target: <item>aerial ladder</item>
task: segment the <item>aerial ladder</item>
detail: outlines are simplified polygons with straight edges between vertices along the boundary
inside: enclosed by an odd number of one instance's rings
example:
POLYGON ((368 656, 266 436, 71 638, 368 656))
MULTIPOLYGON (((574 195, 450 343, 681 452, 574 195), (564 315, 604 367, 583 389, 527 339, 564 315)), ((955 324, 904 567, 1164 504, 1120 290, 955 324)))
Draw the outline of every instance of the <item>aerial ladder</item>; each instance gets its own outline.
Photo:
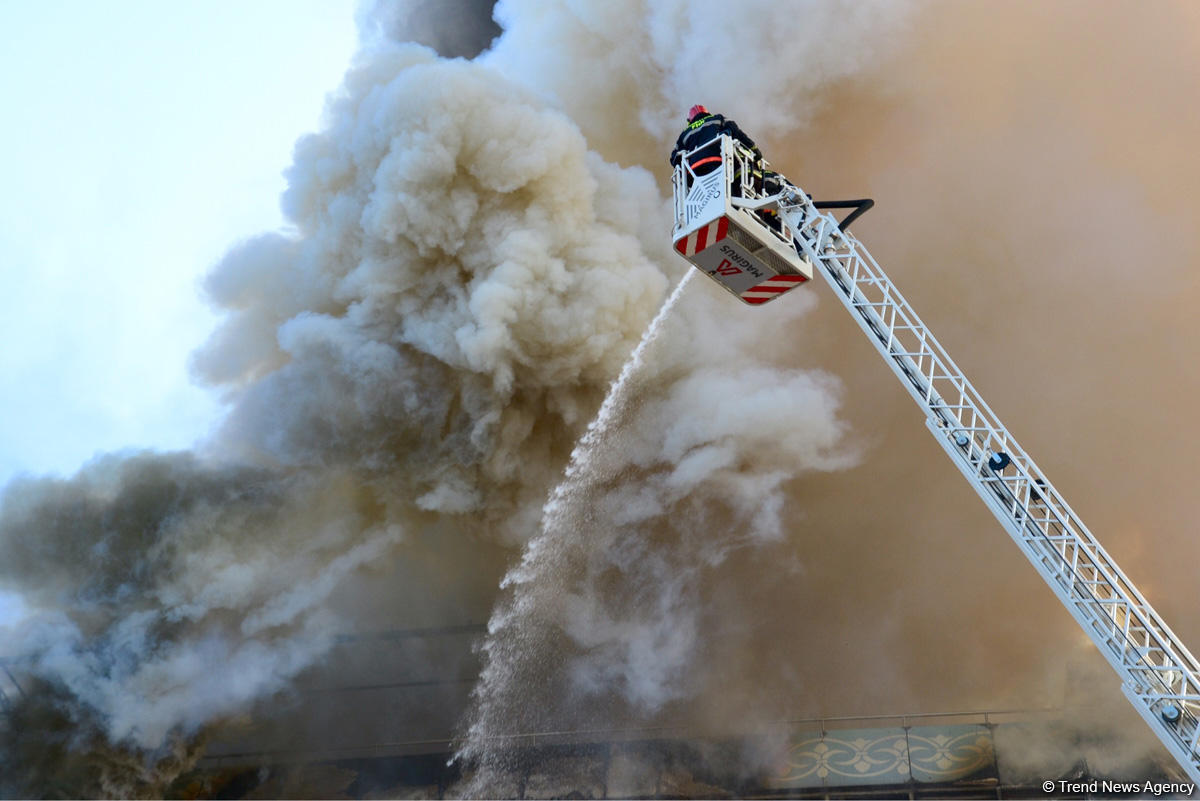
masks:
POLYGON ((1200 664, 1117 565, 980 396, 863 245, 847 229, 849 223, 870 205, 870 201, 819 202, 771 171, 767 163, 727 135, 721 135, 721 165, 704 174, 695 173, 685 152, 673 175, 675 221, 672 240, 676 251, 746 304, 762 305, 802 285, 819 272, 926 416, 926 424, 941 447, 1120 677, 1124 694, 1194 783, 1200 784, 1200 664), (858 209, 840 223, 823 209, 838 207, 858 209))

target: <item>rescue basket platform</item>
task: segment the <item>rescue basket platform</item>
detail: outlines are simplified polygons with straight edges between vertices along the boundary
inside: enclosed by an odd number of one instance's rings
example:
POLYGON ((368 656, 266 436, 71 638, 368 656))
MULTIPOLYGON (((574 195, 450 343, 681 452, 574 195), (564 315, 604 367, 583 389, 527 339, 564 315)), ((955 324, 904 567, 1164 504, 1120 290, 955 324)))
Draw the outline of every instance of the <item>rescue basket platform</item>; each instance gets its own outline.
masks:
MULTIPOLYGON (((792 242, 794 234, 777 210, 778 191, 768 195, 764 174, 773 176, 767 164, 728 136, 721 135, 722 158, 718 168, 698 176, 689 164, 689 152, 683 155, 673 177, 675 224, 672 238, 676 251, 697 268, 747 304, 756 305, 766 303, 811 279, 813 266, 798 253, 792 242)), ((783 188, 782 178, 775 178, 775 188, 783 188)), ((704 143, 697 151, 710 147, 711 143, 704 143)))

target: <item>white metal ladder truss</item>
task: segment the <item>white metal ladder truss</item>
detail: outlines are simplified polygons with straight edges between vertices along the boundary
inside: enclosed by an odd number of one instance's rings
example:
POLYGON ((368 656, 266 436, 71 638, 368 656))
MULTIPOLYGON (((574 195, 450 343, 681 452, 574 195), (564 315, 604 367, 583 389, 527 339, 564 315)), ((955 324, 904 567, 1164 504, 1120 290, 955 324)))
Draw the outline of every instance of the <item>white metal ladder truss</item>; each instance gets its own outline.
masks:
MULTIPOLYGON (((1200 724, 1200 664, 1162 620, 983 400, 866 249, 829 214, 819 211, 806 194, 792 186, 776 199, 788 228, 796 232, 795 245, 819 271, 924 412, 931 433, 1122 679, 1124 693, 1194 782, 1200 784, 1200 724)), ((735 205, 760 206, 762 201, 734 201, 735 205)))

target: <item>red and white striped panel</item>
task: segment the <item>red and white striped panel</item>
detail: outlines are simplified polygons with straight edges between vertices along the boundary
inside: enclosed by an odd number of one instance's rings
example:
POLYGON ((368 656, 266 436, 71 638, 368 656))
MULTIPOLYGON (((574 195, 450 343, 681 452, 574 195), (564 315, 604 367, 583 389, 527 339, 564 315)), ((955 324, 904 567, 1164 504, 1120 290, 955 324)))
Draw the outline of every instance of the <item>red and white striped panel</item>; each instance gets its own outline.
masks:
POLYGON ((752 304, 759 304, 764 303, 793 288, 806 281, 806 277, 801 275, 781 274, 767 280, 741 293, 740 297, 746 302, 752 304))
POLYGON ((728 221, 726 217, 722 216, 706 226, 700 228, 689 235, 675 242, 675 249, 684 256, 689 257, 725 238, 728 230, 728 221))

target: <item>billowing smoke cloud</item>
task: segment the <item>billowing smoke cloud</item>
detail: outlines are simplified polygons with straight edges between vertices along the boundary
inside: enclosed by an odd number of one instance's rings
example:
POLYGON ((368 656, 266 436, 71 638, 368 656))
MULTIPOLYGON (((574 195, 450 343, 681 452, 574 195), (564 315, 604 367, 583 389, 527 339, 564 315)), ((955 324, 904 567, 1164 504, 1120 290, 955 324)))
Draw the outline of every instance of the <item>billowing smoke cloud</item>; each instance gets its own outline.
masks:
POLYGON ((565 478, 544 508, 541 530, 503 583, 511 592, 493 615, 484 647, 487 659, 462 755, 485 768, 464 791, 488 796, 503 784, 514 735, 646 723, 670 703, 694 697, 713 676, 702 666, 705 645, 715 626, 731 623, 750 610, 736 604, 720 604, 707 590, 712 575, 721 573, 730 553, 753 545, 776 544, 783 538, 787 483, 803 472, 847 468, 855 458, 841 443, 844 426, 836 419, 837 383, 821 373, 789 370, 773 359, 771 332, 794 322, 812 307, 812 299, 773 306, 752 325, 744 315, 731 314, 730 325, 715 336, 710 323, 727 299, 709 286, 680 286, 656 319, 574 453, 565 478), (804 409, 794 420, 780 419, 781 410, 804 409))
POLYGON ((493 0, 376 0, 363 4, 359 14, 359 26, 364 38, 370 42, 380 39, 422 44, 431 47, 446 58, 473 57, 486 49, 502 31, 492 16, 493 0))
MULTIPOLYGON (((1134 420, 1167 364, 1175 386, 1195 383, 1195 369, 1181 364, 1176 329, 1195 288, 1180 272, 1195 263, 1196 245, 1174 204, 1192 203, 1172 187, 1168 164, 1196 164, 1185 148, 1169 147, 1160 160, 1140 146, 1135 128, 1187 125, 1160 94, 1136 89, 1178 69, 1197 33, 1195 14, 1172 5, 1138 18, 1134 37, 1107 23, 1098 30, 1084 7, 987 9, 938 4, 897 26, 897 7, 867 20, 840 13, 835 32, 821 29, 821 11, 802 15, 809 27, 780 25, 778 5, 732 24, 703 26, 706 10, 656 25, 655 11, 606 13, 561 4, 524 17, 515 3, 498 6, 510 32, 484 60, 529 72, 614 158, 653 163, 656 132, 675 129, 663 110, 717 97, 754 133, 766 133, 774 163, 818 194, 873 194, 890 213, 859 223, 864 237, 1062 489, 1100 495, 1098 466, 1140 449, 1105 416, 1121 407, 1120 420, 1134 420), (759 20, 775 20, 773 29, 747 38, 768 43, 776 30, 793 47, 728 49, 768 55, 770 79, 752 80, 716 56, 759 20), (1109 238, 1129 229, 1152 231, 1150 253, 1139 252, 1146 278, 1114 290, 1131 258, 1109 238), (557 37, 593 57, 573 64, 551 47, 520 61, 534 39, 557 37), (1091 337, 1105 343, 1095 357, 1122 365, 1098 386, 1096 362, 1070 356, 1091 337), (763 99, 779 74, 783 85, 836 88, 763 99), (656 50, 646 32, 671 30, 679 46, 656 50), (675 71, 671 65, 703 51, 711 66, 675 71), (1116 96, 1137 99, 1115 125, 1111 111, 1116 96), (1095 90, 1083 78, 1095 64, 1110 78, 1095 90), (1142 53, 1170 29, 1168 52, 1142 53), (680 96, 678 74, 699 79, 680 96), (608 140, 607 119, 627 123, 608 140), (1153 322, 1143 317, 1151 307, 1167 313, 1153 322), (1132 159, 1149 171, 1131 179, 1132 159)), ((849 383, 849 419, 873 441, 869 459, 845 477, 810 475, 782 495, 790 538, 777 548, 717 550, 720 569, 675 579, 702 562, 703 543, 670 540, 676 510, 659 501, 654 473, 629 469, 632 492, 603 471, 578 492, 584 520, 548 518, 539 546, 509 578, 510 596, 494 618, 487 653, 502 666, 486 670, 466 752, 486 752, 486 741, 504 742, 504 731, 560 730, 650 717, 683 725, 889 711, 1088 705, 1087 727, 1109 722, 1115 750, 1147 748, 1147 738, 1105 669, 1083 692, 1064 666, 1099 658, 926 435, 909 401, 835 304, 795 326, 807 364, 833 365, 849 383), (610 489, 621 510, 653 507, 664 517, 645 521, 660 547, 644 553, 628 546, 616 522, 598 523, 610 489), (588 692, 600 687, 602 702, 588 706, 588 692), (562 692, 541 693, 553 678, 562 692)), ((1088 518, 1102 537, 1123 547, 1135 579, 1143 531, 1163 548, 1189 529, 1185 490, 1152 513, 1126 485, 1132 479, 1149 492, 1148 479, 1121 474, 1119 497, 1105 489, 1088 518)), ((1195 576, 1150 576, 1172 589, 1155 600, 1170 619, 1189 624, 1195 576)), ((1138 460, 1163 481, 1195 461, 1186 452, 1138 460)), ((1188 412, 1160 390, 1155 400, 1173 409, 1152 440, 1187 446, 1170 432, 1188 412)), ((723 518, 710 507, 705 517, 716 529, 723 518)), ((719 505, 709 485, 696 494, 719 505)))
POLYGON ((52 685, 54 702, 74 704, 73 719, 118 744, 154 751, 278 689, 327 651, 338 634, 368 624, 333 600, 366 573, 395 571, 397 561, 433 558, 423 544, 432 530, 447 538, 521 542, 535 532, 538 510, 583 426, 664 296, 669 279, 683 268, 665 257, 666 207, 651 175, 640 168, 619 169, 590 153, 576 125, 493 71, 464 62, 440 61, 424 47, 384 44, 365 55, 329 108, 330 128, 298 143, 284 204, 295 233, 265 235, 236 247, 208 278, 207 291, 228 317, 194 361, 199 378, 226 391, 232 409, 201 459, 185 454, 106 457, 69 480, 25 480, 8 487, 0 527, 0 572, 5 587, 20 591, 32 614, 4 643, 17 668, 52 685))
POLYGON ((665 146, 679 133, 682 111, 697 101, 735 117, 757 136, 788 137, 811 121, 815 113, 832 101, 839 83, 880 62, 896 36, 903 35, 910 4, 902 0, 832 1, 822 2, 751 0, 733 8, 714 2, 628 0, 603 4, 550 0, 499 0, 495 13, 506 33, 481 60, 525 85, 536 87, 577 121, 597 151, 622 163, 663 164, 665 146))
MULTIPOLYGON (((4 583, 22 594, 33 614, 8 640, 17 667, 50 687, 44 694, 82 728, 77 744, 102 739, 154 753, 280 689, 329 650, 339 633, 361 624, 336 601, 361 574, 412 558, 426 532, 520 544, 537 532, 540 509, 573 444, 683 265, 669 253, 667 204, 653 176, 642 168, 617 168, 590 150, 583 134, 536 82, 520 86, 501 73, 501 50, 485 64, 440 60, 424 48, 378 41, 364 51, 328 110, 329 128, 299 141, 283 205, 295 231, 261 236, 234 248, 207 280, 206 290, 227 318, 193 362, 198 378, 225 391, 231 412, 201 454, 117 456, 99 460, 68 481, 22 481, 7 488, 0 528, 4 583)), ((642 521, 627 520, 625 540, 656 529, 666 510, 697 506, 687 516, 699 527, 706 507, 691 496, 704 489, 714 510, 764 537, 780 538, 780 488, 810 450, 816 467, 841 463, 823 452, 834 445, 832 379, 770 370, 770 360, 738 352, 765 344, 765 317, 742 316, 713 343, 697 348, 725 307, 693 301, 687 332, 663 338, 670 346, 653 369, 664 392, 620 439, 639 446, 631 466, 655 478, 642 489, 642 521), (798 389, 816 404, 815 422, 742 464, 766 436, 737 405, 781 404, 798 389), (703 425, 687 416, 695 402, 722 408, 703 425), (725 353, 733 374, 719 369, 705 354, 725 353), (669 436, 645 439, 642 428, 669 436)), ((685 643, 642 694, 671 697, 693 649, 685 643)), ((688 610, 689 587, 678 584, 655 619, 641 624, 661 629, 688 610)), ((586 584, 578 589, 576 636, 605 613, 586 584)), ((636 665, 610 667, 601 659, 588 670, 595 685, 614 669, 632 678, 636 665)), ((629 659, 649 663, 666 656, 650 641, 629 659)), ((612 489, 610 508, 637 486, 628 481, 612 489)), ((697 557, 686 548, 663 565, 697 557)), ((429 12, 413 6, 407 24, 429 12)))
POLYGON ((226 714, 296 673, 332 634, 317 611, 335 583, 400 539, 399 529, 371 528, 370 511, 358 508, 362 499, 342 482, 270 475, 248 469, 206 470, 186 455, 100 459, 64 483, 18 481, 5 494, 4 559, 6 578, 35 610, 49 610, 24 632, 26 650, 36 655, 37 673, 59 679, 73 694, 89 702, 115 740, 155 748, 179 725, 190 731, 214 715, 226 714), (264 648, 261 641, 274 632, 288 647, 264 648), (320 518, 316 527, 297 525, 301 519, 320 518))
POLYGON ((580 435, 685 265, 668 251, 664 158, 684 107, 699 101, 737 117, 785 173, 817 195, 874 194, 880 209, 857 225, 863 238, 1038 461, 1184 638, 1200 642, 1191 560, 1160 553, 1190 554, 1192 445, 1179 429, 1198 381, 1191 325, 1196 118, 1181 88, 1198 75, 1191 55, 1200 25, 1191 6, 1161 4, 1109 21, 1081 3, 905 6, 887 3, 745 3, 734 20, 722 3, 584 3, 520 0, 496 7, 505 34, 476 63, 438 60, 431 51, 386 40, 418 38, 452 51, 431 3, 367 10, 376 35, 330 103, 327 130, 299 141, 284 206, 296 230, 241 243, 215 268, 206 288, 227 319, 195 360, 196 374, 230 399, 224 428, 194 454, 108 456, 67 480, 25 480, 8 486, 0 513, 0 589, 19 592, 32 616, 0 648, 38 688, 5 730, 0 792, 40 794, 53 777, 80 776, 73 793, 154 794, 195 754, 201 728, 285 687, 348 631, 481 618, 507 562, 515 563, 494 618, 467 746, 476 757, 508 735, 562 727, 667 721, 701 729, 789 717, 1052 705, 1064 698, 1064 653, 1083 660, 1073 625, 930 440, 905 394, 819 286, 751 312, 699 279, 688 284, 624 387, 624 399, 545 510, 580 435), (58 760, 25 760, 30 742, 53 743, 58 760), (77 772, 62 770, 73 747, 92 756, 77 772))
POLYGON ((557 472, 557 463, 663 296, 668 281, 662 270, 664 205, 648 172, 617 169, 589 153, 577 127, 492 71, 468 63, 437 61, 426 49, 389 45, 378 48, 346 80, 345 95, 330 107, 331 128, 299 142, 283 205, 301 233, 298 240, 270 234, 232 252, 209 280, 210 293, 233 313, 195 362, 203 379, 231 387, 235 406, 220 437, 220 447, 256 461, 292 467, 354 466, 403 477, 394 492, 423 511, 445 514, 481 513, 504 537, 527 539, 528 521, 520 516, 557 472))

